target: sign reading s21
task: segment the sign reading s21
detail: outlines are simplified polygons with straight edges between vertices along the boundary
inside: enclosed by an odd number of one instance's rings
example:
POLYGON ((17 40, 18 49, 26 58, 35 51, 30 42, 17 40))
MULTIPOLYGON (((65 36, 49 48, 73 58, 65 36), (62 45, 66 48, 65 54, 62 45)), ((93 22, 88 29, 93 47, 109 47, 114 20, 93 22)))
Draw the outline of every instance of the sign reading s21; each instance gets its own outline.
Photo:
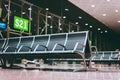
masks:
POLYGON ((22 30, 23 31, 27 31, 28 32, 29 27, 28 26, 28 22, 30 22, 26 19, 16 16, 14 16, 14 29, 22 30))

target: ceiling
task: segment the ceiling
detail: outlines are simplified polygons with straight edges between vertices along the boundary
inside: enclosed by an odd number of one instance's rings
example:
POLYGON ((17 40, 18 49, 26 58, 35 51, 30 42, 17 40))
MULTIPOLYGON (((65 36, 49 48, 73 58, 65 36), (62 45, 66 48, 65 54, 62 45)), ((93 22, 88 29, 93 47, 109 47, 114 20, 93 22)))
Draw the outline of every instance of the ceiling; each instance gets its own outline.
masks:
POLYGON ((86 30, 98 31, 98 29, 100 33, 101 32, 105 33, 105 31, 110 32, 115 32, 120 33, 120 7, 119 3, 120 5, 120 0, 51 0, 53 1, 49 0, 36 0, 38 1, 30 0, 26 0, 28 1, 43 8, 44 9, 48 8, 50 12, 51 12, 60 16, 64 19, 76 24, 76 23, 86 30))
POLYGON ((120 32, 120 0, 69 0, 69 2, 70 2, 87 13, 104 24, 110 28, 115 31, 120 32))

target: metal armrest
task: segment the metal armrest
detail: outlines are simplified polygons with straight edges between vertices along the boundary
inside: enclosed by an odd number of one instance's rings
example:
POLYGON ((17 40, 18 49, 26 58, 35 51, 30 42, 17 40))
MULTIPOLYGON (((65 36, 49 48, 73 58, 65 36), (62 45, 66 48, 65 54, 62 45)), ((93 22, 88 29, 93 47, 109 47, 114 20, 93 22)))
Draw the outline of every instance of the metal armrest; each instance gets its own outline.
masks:
POLYGON ((36 49, 40 46, 44 48, 48 51, 48 47, 47 47, 44 45, 37 44, 34 51, 36 51, 36 49))
POLYGON ((54 51, 55 50, 57 46, 59 46, 63 47, 64 50, 67 50, 65 46, 61 44, 56 43, 54 46, 52 51, 54 51))
POLYGON ((98 51, 96 46, 91 46, 91 49, 95 49, 95 54, 98 55, 98 51))
POLYGON ((57 44, 56 47, 58 45, 62 47, 66 50, 67 50, 65 46, 61 44, 57 44))

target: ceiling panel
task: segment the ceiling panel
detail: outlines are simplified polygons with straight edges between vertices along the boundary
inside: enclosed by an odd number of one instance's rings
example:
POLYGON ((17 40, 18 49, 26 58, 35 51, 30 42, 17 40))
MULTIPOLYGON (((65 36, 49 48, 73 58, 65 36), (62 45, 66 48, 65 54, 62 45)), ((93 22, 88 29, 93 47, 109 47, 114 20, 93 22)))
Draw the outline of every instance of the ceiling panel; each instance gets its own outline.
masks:
POLYGON ((98 20, 103 23, 110 28, 116 31, 120 31, 120 0, 69 0, 69 2, 73 3, 75 5, 92 16, 98 20))

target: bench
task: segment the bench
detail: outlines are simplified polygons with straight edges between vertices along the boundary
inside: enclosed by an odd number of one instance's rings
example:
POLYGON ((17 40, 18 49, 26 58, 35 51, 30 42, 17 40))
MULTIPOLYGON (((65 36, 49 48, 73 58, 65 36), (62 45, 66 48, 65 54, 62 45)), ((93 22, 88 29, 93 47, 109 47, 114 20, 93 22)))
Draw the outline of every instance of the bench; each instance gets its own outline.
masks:
MULTIPOLYGON (((11 67, 13 65, 13 61, 17 58, 22 58, 20 59, 26 58, 37 59, 43 58, 41 59, 54 58, 62 58, 69 59, 67 58, 74 59, 82 59, 84 63, 85 68, 86 70, 86 58, 90 58, 91 57, 91 53, 89 43, 88 35, 88 31, 82 31, 80 32, 62 33, 54 34, 40 35, 28 36, 20 37, 16 37, 10 38, 0 39, 0 45, 4 46, 4 48, 0 53, 0 57, 2 62, 2 66, 5 67, 11 67), (11 64, 7 66, 8 63, 10 63, 11 64)), ((2 46, 1 48, 3 48, 2 46)))
MULTIPOLYGON (((97 54, 92 57, 92 61, 97 62, 109 62, 107 63, 115 62, 119 62, 120 58, 119 54, 120 56, 120 52, 118 51, 98 51, 98 54, 97 54)), ((94 54, 94 53, 93 52, 93 54, 94 54)))
POLYGON ((93 52, 93 54, 92 52, 93 56, 91 60, 93 62, 97 64, 95 65, 102 65, 100 64, 104 65, 107 65, 109 67, 113 67, 111 66, 115 65, 113 66, 117 68, 115 69, 120 68, 120 51, 98 51, 98 53, 97 54, 93 52))

